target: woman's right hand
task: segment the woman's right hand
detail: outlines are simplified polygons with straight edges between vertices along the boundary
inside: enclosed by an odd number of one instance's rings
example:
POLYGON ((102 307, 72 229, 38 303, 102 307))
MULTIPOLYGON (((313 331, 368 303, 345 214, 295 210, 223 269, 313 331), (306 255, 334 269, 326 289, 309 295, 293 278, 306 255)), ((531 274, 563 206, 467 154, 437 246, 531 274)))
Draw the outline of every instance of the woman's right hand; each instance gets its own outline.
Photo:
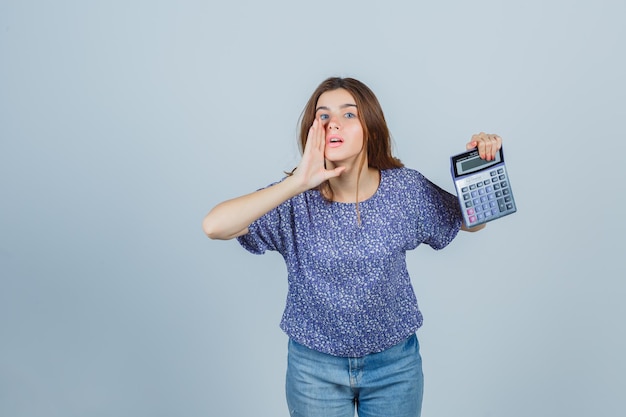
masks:
POLYGON ((203 221, 203 229, 210 239, 231 239, 247 233, 249 225, 254 221, 286 200, 309 189, 316 187, 328 179, 339 176, 344 171, 345 167, 338 167, 328 171, 325 166, 324 152, 326 140, 325 126, 318 117, 310 128, 302 158, 293 175, 280 182, 268 187, 243 196, 237 197, 223 202, 214 207, 205 217, 203 221))
POLYGON ((310 128, 308 133, 307 140, 300 163, 294 172, 293 176, 306 190, 311 189, 316 187, 328 179, 339 176, 345 169, 345 167, 338 167, 331 170, 326 169, 324 153, 326 142, 326 130, 322 121, 317 117, 310 128))

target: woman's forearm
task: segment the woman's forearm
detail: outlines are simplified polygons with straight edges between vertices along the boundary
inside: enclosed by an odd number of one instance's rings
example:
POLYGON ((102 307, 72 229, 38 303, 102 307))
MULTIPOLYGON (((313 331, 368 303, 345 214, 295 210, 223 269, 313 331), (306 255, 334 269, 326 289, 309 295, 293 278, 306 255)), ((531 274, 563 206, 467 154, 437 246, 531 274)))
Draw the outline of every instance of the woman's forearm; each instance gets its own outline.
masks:
POLYGON ((302 186, 296 178, 290 177, 270 187, 239 197, 222 202, 213 208, 205 217, 203 221, 203 229, 207 236, 212 239, 228 240, 247 233, 247 229, 250 224, 271 210, 290 198, 306 190, 306 187, 302 186))

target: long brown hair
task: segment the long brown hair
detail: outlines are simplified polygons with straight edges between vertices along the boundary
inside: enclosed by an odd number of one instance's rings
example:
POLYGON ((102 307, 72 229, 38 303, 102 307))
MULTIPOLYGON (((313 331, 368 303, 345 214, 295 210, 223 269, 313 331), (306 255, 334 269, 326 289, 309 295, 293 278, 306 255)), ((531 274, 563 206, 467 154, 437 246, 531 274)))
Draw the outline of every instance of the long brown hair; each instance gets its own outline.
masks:
MULTIPOLYGON (((322 82, 313 93, 307 102, 300 118, 300 126, 299 145, 302 153, 306 144, 309 130, 315 119, 317 102, 320 96, 326 92, 341 89, 348 91, 353 97, 358 110, 357 114, 363 130, 365 152, 359 168, 359 174, 365 165, 365 160, 367 156, 367 165, 380 170, 403 167, 402 161, 392 155, 391 139, 382 108, 373 91, 363 83, 353 78, 330 77, 322 82)), ((333 193, 330 184, 327 180, 318 187, 325 199, 332 200, 333 193)))

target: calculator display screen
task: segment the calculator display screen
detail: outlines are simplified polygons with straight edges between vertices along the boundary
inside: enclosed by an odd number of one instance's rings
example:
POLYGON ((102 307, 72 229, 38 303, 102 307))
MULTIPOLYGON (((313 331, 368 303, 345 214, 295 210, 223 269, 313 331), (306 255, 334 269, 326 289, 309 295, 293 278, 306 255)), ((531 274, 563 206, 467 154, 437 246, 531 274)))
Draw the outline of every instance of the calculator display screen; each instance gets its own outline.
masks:
POLYGON ((459 176, 475 172, 499 163, 502 161, 501 152, 496 153, 495 159, 491 161, 487 161, 483 159, 481 159, 477 151, 472 151, 458 157, 455 161, 455 171, 457 176, 459 176))
POLYGON ((474 158, 467 161, 461 163, 462 171, 465 172, 472 170, 474 168, 490 164, 488 162, 480 158, 474 158))

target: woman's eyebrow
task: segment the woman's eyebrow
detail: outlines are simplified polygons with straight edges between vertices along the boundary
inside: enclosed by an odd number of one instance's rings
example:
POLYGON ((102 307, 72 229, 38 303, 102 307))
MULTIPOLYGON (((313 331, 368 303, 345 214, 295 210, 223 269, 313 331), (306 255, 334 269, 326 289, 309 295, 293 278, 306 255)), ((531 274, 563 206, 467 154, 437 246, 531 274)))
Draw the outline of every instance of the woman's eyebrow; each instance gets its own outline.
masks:
MULTIPOLYGON (((342 105, 338 108, 342 109, 350 107, 357 107, 356 104, 347 103, 342 105)), ((325 106, 321 106, 317 108, 316 107, 316 112, 320 110, 330 110, 329 107, 325 106)))

